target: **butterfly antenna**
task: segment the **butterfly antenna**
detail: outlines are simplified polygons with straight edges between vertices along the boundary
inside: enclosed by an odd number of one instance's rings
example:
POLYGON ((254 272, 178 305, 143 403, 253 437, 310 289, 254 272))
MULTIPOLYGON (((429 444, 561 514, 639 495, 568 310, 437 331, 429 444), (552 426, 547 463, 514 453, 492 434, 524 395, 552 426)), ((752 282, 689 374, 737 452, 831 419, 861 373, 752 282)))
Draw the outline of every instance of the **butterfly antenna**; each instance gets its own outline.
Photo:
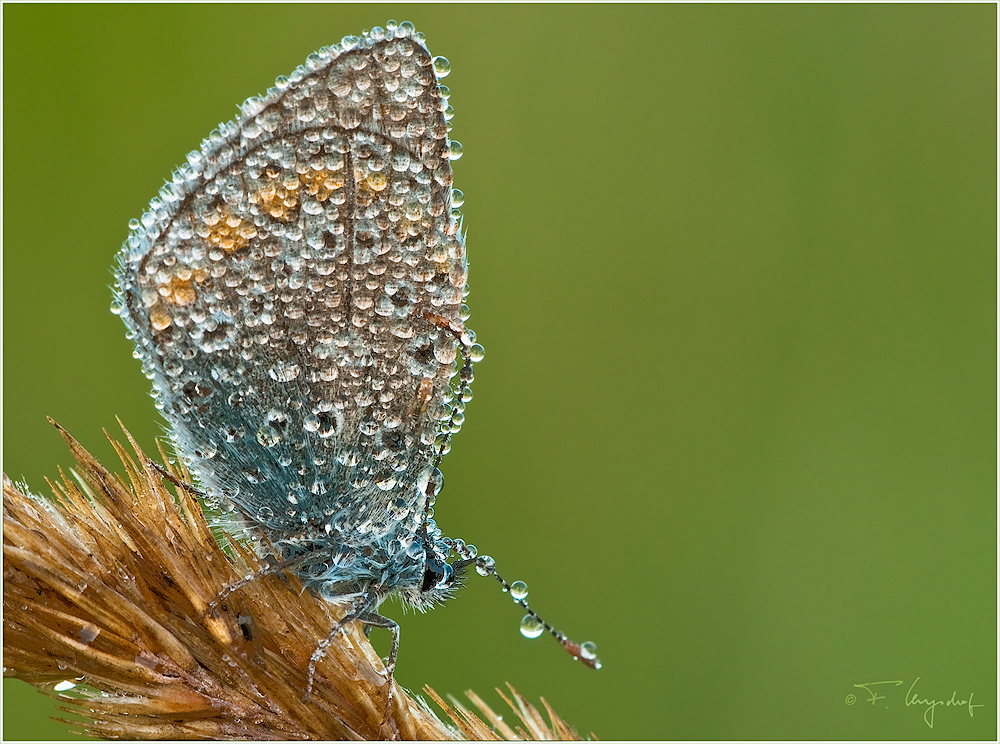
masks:
POLYGON ((601 669, 602 663, 598 657, 596 644, 590 641, 579 643, 567 637, 565 633, 556 629, 548 623, 530 607, 526 601, 528 590, 527 585, 522 581, 508 582, 497 572, 493 558, 485 555, 476 557, 470 555, 459 563, 474 564, 477 572, 484 576, 493 576, 500 584, 504 593, 509 593, 516 603, 522 607, 527 613, 522 619, 520 627, 521 633, 528 638, 536 638, 546 631, 555 638, 563 648, 575 659, 593 669, 601 669))

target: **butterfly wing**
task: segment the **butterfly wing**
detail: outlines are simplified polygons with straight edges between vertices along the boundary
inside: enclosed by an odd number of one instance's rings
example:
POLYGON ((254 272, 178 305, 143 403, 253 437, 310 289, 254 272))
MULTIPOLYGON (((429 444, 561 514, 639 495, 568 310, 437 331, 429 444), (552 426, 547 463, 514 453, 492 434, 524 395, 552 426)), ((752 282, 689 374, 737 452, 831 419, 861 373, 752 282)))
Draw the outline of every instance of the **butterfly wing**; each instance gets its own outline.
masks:
POLYGON ((439 424, 448 414, 447 396, 459 345, 455 335, 467 274, 464 243, 452 213, 452 176, 445 107, 430 55, 418 39, 402 28, 388 38, 347 39, 342 47, 321 50, 264 96, 246 101, 237 120, 220 126, 175 174, 129 237, 118 259, 116 299, 178 450, 209 494, 275 536, 332 529, 349 534, 414 518, 417 480, 426 476, 439 424))

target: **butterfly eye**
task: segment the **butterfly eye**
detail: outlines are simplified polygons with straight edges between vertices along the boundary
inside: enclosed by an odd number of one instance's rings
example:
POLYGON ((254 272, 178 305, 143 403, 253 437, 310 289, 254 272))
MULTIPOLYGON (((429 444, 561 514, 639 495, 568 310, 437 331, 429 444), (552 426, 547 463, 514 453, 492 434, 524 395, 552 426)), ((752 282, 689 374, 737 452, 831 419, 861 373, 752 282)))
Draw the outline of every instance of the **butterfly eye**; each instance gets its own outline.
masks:
POLYGON ((435 555, 428 559, 426 565, 421 588, 421 592, 428 592, 447 580, 452 574, 451 566, 437 558, 435 555))

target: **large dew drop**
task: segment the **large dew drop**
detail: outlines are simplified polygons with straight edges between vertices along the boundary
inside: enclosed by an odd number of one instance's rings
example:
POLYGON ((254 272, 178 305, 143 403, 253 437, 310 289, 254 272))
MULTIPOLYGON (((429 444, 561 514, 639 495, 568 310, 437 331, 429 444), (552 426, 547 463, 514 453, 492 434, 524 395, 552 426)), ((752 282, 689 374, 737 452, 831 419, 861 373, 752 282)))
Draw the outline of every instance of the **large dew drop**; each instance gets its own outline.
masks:
POLYGON ((281 438, 276 429, 269 425, 265 424, 258 429, 256 436, 258 442, 264 447, 268 448, 272 447, 280 442, 281 438))
POLYGON ((442 56, 435 56, 432 61, 435 74, 438 79, 444 78, 450 73, 451 69, 450 61, 446 58, 442 56))
POLYGON ((483 555, 478 558, 476 565, 476 571, 482 576, 488 576, 495 565, 495 561, 491 556, 483 555))
POLYGON ((523 617, 520 626, 520 632, 527 638, 533 639, 539 637, 543 632, 544 628, 541 621, 532 614, 528 614, 523 617))

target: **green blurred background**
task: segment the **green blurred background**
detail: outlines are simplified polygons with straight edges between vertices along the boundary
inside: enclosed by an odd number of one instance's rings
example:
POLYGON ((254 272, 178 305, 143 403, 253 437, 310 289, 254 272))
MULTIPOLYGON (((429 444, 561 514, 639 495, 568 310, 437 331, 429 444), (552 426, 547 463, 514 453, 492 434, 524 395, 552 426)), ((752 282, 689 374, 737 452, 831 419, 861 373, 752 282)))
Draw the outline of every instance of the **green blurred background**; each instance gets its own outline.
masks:
MULTIPOLYGON (((116 432, 117 415, 149 450, 162 428, 121 324, 109 311, 112 256, 161 183, 213 127, 320 46, 393 18, 412 21, 452 64, 453 136, 466 146, 455 181, 465 191, 473 327, 486 349, 465 426, 445 464, 446 485, 437 507, 439 525, 493 555, 507 577, 527 580, 535 609, 572 636, 597 641, 605 665, 597 674, 573 662, 548 638, 528 642, 516 630, 521 614, 491 581, 472 580, 461 598, 427 615, 403 617, 398 681, 457 694, 471 687, 497 705, 493 688, 509 681, 532 700, 543 695, 578 731, 608 739, 995 739, 996 728, 996 18, 995 5, 519 5, 279 5, 77 6, 4 5, 3 469, 40 490, 71 458, 45 416, 53 416, 110 466, 117 462, 100 429, 116 432), (974 695, 975 712, 939 707, 931 730, 898 688, 873 706, 855 683, 918 679, 922 696, 974 695)), ((66 738, 70 727, 49 721, 55 704, 18 680, 4 683, 5 738, 66 738)))

